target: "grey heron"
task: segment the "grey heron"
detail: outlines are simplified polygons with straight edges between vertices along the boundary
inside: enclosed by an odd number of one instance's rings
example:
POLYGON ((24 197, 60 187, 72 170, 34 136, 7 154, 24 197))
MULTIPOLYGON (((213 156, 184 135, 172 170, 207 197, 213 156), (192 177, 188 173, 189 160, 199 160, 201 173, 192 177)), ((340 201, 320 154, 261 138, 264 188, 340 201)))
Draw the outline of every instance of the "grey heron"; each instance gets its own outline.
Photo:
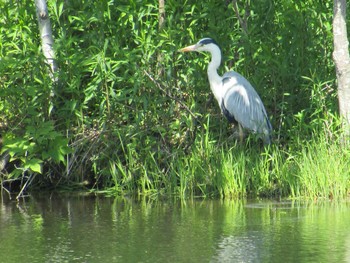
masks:
POLYGON ((181 52, 198 51, 198 52, 205 51, 211 53, 211 61, 208 66, 207 74, 210 83, 210 87, 220 107, 222 112, 229 122, 238 123, 241 137, 242 135, 242 127, 256 134, 261 138, 262 138, 265 144, 271 144, 271 139, 272 127, 261 99, 256 91, 247 79, 235 71, 226 72, 222 77, 218 75, 217 70, 221 63, 221 51, 217 43, 212 38, 203 38, 197 43, 178 50, 181 52))

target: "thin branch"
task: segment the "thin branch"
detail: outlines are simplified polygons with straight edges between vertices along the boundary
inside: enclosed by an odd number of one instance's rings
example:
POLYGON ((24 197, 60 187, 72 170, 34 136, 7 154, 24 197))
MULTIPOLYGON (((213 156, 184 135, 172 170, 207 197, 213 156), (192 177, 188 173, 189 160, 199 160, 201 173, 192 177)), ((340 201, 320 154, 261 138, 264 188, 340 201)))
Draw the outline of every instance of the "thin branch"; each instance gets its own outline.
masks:
MULTIPOLYGON (((172 95, 168 92, 167 92, 165 88, 162 87, 160 83, 155 80, 145 69, 144 72, 149 79, 154 83, 157 88, 163 92, 166 96, 175 101, 179 103, 181 107, 185 109, 194 119, 193 122, 195 123, 194 128, 194 129, 192 132, 193 136, 191 141, 190 139, 183 149, 186 151, 189 149, 194 142, 196 137, 197 131, 197 126, 198 122, 201 126, 201 121, 199 121, 198 117, 189 109, 187 105, 186 105, 178 98, 172 95)), ((188 128, 186 132, 186 136, 188 136, 190 129, 188 128)))
POLYGON ((3 185, 4 183, 4 181, 0 181, 1 188, 0 195, 1 193, 1 198, 2 196, 3 191, 4 191, 8 194, 10 201, 12 199, 11 196, 11 192, 3 185))
POLYGON ((247 21, 248 15, 246 14, 245 13, 244 20, 242 18, 239 12, 238 7, 237 0, 232 0, 233 8, 238 19, 241 27, 246 34, 248 35, 247 21))
POLYGON ((174 100, 179 103, 181 107, 185 109, 197 122, 198 120, 198 119, 196 115, 189 109, 187 105, 186 105, 178 98, 172 95, 166 91, 167 90, 163 88, 160 83, 153 78, 145 69, 144 72, 149 79, 154 83, 156 87, 160 90, 168 97, 174 100))
MULTIPOLYGON (((24 189, 25 191, 28 185, 29 186, 32 182, 34 179, 36 174, 35 173, 31 173, 29 177, 21 189, 19 193, 16 198, 17 202, 21 196, 22 198, 23 196, 24 189)), ((21 177, 24 178, 24 177, 25 176, 21 177)))

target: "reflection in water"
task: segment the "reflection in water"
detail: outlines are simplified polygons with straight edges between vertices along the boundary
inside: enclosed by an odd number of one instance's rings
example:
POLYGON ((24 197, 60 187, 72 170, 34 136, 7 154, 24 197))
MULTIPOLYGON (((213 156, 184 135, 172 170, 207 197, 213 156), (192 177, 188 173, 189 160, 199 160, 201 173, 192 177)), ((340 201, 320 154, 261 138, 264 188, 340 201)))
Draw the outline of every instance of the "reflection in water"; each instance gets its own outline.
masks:
POLYGON ((221 262, 259 262, 259 258, 258 251, 256 243, 259 239, 255 236, 250 237, 248 236, 239 236, 237 237, 233 236, 229 236, 224 238, 218 245, 218 251, 214 261, 221 262))
POLYGON ((300 262, 350 262, 350 208, 347 202, 311 203, 260 201, 255 202, 220 200, 193 200, 181 201, 170 199, 162 200, 119 198, 107 198, 84 195, 67 196, 61 195, 38 196, 18 202, 1 199, 0 208, 0 262, 216 262, 300 262))

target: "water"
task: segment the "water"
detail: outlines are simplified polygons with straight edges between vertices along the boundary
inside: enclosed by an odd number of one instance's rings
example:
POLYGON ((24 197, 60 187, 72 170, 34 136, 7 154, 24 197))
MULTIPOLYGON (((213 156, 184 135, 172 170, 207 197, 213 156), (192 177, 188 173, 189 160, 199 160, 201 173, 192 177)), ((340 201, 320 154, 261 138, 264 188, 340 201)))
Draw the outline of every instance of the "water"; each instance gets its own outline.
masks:
POLYGON ((76 196, 49 195, 28 198, 19 202, 2 199, 0 205, 0 262, 176 262, 350 262, 350 202, 312 202, 308 203, 265 201, 236 201, 202 200, 183 201, 169 200, 145 200, 139 201, 126 198, 108 198, 88 196, 76 196))

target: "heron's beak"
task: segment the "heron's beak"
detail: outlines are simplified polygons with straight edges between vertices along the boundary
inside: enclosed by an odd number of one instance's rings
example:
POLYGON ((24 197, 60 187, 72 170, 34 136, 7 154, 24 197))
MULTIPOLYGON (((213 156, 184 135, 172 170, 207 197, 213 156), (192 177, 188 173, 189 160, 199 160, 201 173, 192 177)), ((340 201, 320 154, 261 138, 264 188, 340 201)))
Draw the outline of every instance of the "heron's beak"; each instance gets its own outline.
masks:
POLYGON ((186 52, 195 51, 196 49, 196 45, 190 45, 192 46, 188 46, 178 50, 180 52, 186 52))

